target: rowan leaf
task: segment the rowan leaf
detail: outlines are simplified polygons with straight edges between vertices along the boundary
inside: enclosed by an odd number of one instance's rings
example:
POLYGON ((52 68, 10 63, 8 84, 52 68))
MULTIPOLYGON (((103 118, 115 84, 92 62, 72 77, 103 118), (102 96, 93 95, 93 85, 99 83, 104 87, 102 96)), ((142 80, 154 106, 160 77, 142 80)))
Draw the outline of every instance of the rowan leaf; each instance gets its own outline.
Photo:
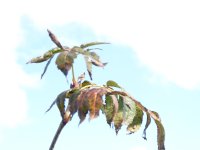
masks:
POLYGON ((143 119, 143 112, 136 104, 136 115, 135 115, 133 120, 131 124, 128 125, 127 130, 129 133, 130 134, 134 133, 140 129, 143 119))
POLYGON ((121 90, 121 86, 119 86, 115 81, 111 80, 110 80, 108 81, 107 81, 106 85, 109 87, 113 87, 120 88, 121 90))

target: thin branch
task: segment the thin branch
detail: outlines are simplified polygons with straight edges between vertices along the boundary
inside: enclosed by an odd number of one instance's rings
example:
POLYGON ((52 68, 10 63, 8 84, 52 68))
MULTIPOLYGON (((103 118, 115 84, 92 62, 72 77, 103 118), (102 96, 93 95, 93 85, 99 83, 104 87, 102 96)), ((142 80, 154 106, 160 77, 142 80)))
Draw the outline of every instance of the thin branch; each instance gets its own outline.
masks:
POLYGON ((58 128, 54 137, 50 146, 49 150, 53 150, 59 136, 62 130, 66 124, 63 120, 62 120, 58 128))

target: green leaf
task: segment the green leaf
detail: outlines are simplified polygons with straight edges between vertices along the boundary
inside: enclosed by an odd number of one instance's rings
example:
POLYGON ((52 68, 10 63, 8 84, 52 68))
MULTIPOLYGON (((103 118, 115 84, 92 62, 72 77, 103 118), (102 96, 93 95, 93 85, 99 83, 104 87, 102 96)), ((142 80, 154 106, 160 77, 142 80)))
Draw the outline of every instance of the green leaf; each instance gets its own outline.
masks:
POLYGON ((123 98, 123 106, 124 104, 123 109, 123 122, 126 126, 127 125, 131 124, 136 114, 136 106, 134 102, 135 101, 132 101, 129 97, 125 96, 121 97, 123 98))
POLYGON ((129 134, 131 134, 137 131, 138 131, 141 126, 143 119, 143 112, 140 108, 139 109, 137 105, 136 108, 136 114, 131 124, 128 125, 127 130, 128 132, 129 130, 129 134))
POLYGON ((96 45, 105 44, 109 44, 111 43, 103 42, 92 42, 88 43, 80 45, 81 48, 85 48, 96 45))
POLYGON ((92 85, 92 83, 86 80, 80 85, 83 87, 90 85, 92 85))
POLYGON ((92 64, 90 60, 89 62, 89 57, 87 56, 84 57, 85 59, 87 70, 91 80, 92 80, 92 64))
POLYGON ((119 86, 115 81, 111 80, 110 80, 108 81, 107 81, 106 85, 109 87, 113 87, 120 88, 121 90, 121 86, 119 86))
POLYGON ((65 101, 66 95, 68 91, 63 91, 63 92, 59 94, 55 100, 53 102, 46 112, 50 111, 50 109, 55 105, 53 104, 57 104, 57 106, 59 110, 62 117, 62 119, 65 113, 65 101))
POLYGON ((60 52, 64 50, 61 49, 56 47, 57 48, 54 48, 46 52, 41 56, 36 57, 31 59, 31 60, 27 62, 27 64, 32 63, 40 63, 45 61, 49 59, 55 55, 55 54, 60 52))
POLYGON ((115 115, 118 111, 118 106, 119 108, 118 103, 118 101, 115 95, 106 95, 105 99, 104 112, 106 116, 107 123, 111 126, 111 124, 113 121, 113 119, 115 115))
POLYGON ((118 133, 121 128, 123 121, 123 108, 124 106, 122 97, 119 97, 118 102, 119 106, 118 111, 115 115, 113 119, 114 124, 115 128, 115 131, 117 135, 118 133))

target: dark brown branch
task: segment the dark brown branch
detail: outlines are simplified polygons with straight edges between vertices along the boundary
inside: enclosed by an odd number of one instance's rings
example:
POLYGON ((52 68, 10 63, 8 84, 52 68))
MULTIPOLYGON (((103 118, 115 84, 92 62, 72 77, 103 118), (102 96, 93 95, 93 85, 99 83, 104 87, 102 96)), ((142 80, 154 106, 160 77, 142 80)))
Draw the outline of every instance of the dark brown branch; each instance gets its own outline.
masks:
POLYGON ((50 146, 49 150, 53 150, 59 136, 62 130, 66 124, 63 120, 62 120, 58 128, 54 137, 50 146))

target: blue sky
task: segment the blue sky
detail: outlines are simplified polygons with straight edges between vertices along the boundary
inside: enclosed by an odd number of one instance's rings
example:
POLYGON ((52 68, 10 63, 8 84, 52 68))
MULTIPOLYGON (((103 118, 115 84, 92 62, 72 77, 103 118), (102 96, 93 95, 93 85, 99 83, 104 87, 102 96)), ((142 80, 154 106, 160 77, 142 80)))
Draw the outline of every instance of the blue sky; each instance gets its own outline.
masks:
MULTIPOLYGON (((64 45, 72 46, 91 41, 103 41, 110 42, 113 44, 102 46, 103 51, 98 51, 101 57, 102 61, 109 62, 105 68, 94 68, 93 73, 94 82, 102 84, 111 79, 116 81, 128 91, 132 95, 148 108, 159 112, 166 131, 166 149, 174 150, 179 149, 185 150, 192 149, 199 149, 199 130, 200 122, 198 115, 200 112, 198 108, 200 104, 200 72, 199 67, 200 61, 199 57, 200 53, 200 19, 199 1, 180 1, 176 0, 162 1, 158 0, 148 1, 142 1, 120 0, 116 2, 112 0, 108 1, 103 0, 99 1, 90 0, 80 1, 76 0, 72 1, 65 0, 49 1, 38 1, 40 0, 28 1, 20 0, 16 2, 13 0, 4 1, 0 2, 0 14, 1 20, 0 36, 2 52, 2 57, 0 63, 2 69, 0 81, 1 94, 0 117, 0 149, 10 150, 15 149, 48 149, 48 148, 61 119, 56 106, 47 114, 44 113, 58 94, 68 88, 69 86, 65 78, 56 67, 53 61, 43 79, 40 81, 40 76, 46 63, 26 65, 25 63, 31 58, 39 55, 55 46, 50 40, 46 31, 47 28, 53 31, 64 45)), ((157 148, 156 139, 156 125, 152 122, 147 132, 147 142, 142 139, 142 129, 133 135, 126 135, 125 127, 120 131, 118 136, 116 136, 114 130, 108 126, 102 114, 98 119, 88 122, 87 120, 78 127, 79 120, 77 116, 67 125, 61 134, 55 148, 57 150, 70 149, 79 150, 77 149, 98 150, 106 149, 127 150, 154 150, 157 148)), ((77 76, 87 70, 83 64, 83 58, 80 57, 75 63, 76 73, 77 76)), ((88 74, 85 78, 89 79, 88 74)))

